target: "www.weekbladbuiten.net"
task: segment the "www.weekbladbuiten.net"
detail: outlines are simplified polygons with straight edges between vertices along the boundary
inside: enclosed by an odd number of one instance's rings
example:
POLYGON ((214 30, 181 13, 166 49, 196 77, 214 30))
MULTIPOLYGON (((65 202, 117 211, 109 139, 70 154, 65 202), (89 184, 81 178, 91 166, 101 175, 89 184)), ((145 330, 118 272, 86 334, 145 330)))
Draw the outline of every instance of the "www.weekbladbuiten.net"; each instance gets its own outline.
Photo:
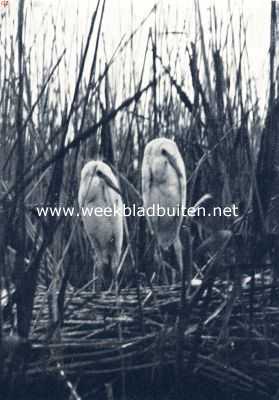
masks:
POLYGON ((79 208, 59 206, 54 207, 48 206, 37 206, 35 207, 38 217, 45 217, 49 216, 58 217, 62 216, 67 217, 110 217, 117 216, 132 217, 130 216, 139 217, 173 217, 177 216, 190 217, 237 217, 239 216, 239 208, 234 204, 230 206, 222 207, 217 206, 213 207, 208 210, 204 206, 194 207, 163 207, 157 204, 155 204, 149 207, 138 206, 134 204, 131 207, 124 204, 121 206, 114 205, 111 207, 103 207, 99 206, 95 207, 83 207, 79 208))

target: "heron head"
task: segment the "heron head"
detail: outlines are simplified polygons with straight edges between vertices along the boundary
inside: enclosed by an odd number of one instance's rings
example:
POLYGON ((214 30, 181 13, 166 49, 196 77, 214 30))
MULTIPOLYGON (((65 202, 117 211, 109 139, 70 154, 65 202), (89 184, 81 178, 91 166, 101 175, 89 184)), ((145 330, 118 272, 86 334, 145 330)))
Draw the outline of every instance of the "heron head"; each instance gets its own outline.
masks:
POLYGON ((103 181, 101 175, 100 168, 97 161, 91 161, 86 164, 82 170, 81 175, 80 192, 80 196, 83 205, 90 202, 94 201, 101 189, 103 185, 103 181))
POLYGON ((168 160, 166 156, 166 150, 163 146, 158 149, 153 154, 151 168, 153 176, 158 183, 163 183, 166 179, 167 172, 168 168, 168 160))
POLYGON ((179 179, 182 175, 182 174, 178 165, 177 160, 172 147, 167 144, 169 143, 164 143, 155 151, 152 166, 152 170, 153 176, 158 183, 163 183, 167 180, 170 175, 170 170, 174 170, 179 179))
POLYGON ((165 165, 167 165, 169 161, 168 159, 168 155, 169 153, 165 147, 161 147, 160 152, 161 152, 161 156, 163 157, 165 165))
POLYGON ((84 178, 85 182, 86 180, 87 185, 90 185, 90 187, 95 187, 95 188, 102 184, 102 177, 101 172, 98 166, 97 165, 93 165, 92 168, 90 168, 84 178))
POLYGON ((121 195, 119 187, 115 177, 110 167, 104 163, 100 161, 92 161, 87 163, 83 169, 81 175, 81 190, 83 194, 83 198, 88 202, 92 202, 95 198, 99 196, 103 196, 105 189, 111 189, 121 195))
POLYGON ((164 157, 166 161, 166 165, 168 165, 172 167, 176 172, 177 176, 180 178, 182 175, 182 173, 178 165, 176 157, 171 150, 167 149, 164 147, 161 148, 161 153, 163 157, 164 157))

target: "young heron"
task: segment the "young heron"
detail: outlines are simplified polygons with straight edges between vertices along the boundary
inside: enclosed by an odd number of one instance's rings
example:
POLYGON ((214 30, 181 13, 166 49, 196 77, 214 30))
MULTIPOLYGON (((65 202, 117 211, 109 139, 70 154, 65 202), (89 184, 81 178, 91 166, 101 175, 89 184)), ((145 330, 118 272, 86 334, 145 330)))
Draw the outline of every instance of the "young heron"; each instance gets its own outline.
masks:
POLYGON ((110 285, 115 278, 120 258, 123 240, 123 220, 122 213, 116 213, 115 210, 119 208, 122 209, 122 200, 118 182, 116 177, 109 166, 101 161, 90 161, 82 168, 78 199, 79 205, 83 222, 90 241, 96 253, 96 270, 98 278, 102 281, 104 289, 108 289, 110 285))
POLYGON ((183 160, 176 144, 174 141, 166 138, 158 138, 149 142, 145 148, 142 167, 142 183, 143 201, 145 209, 155 206, 155 212, 159 206, 164 210, 165 215, 159 216, 159 213, 148 217, 150 228, 157 238, 159 247, 166 251, 173 244, 181 276, 182 276, 183 266, 182 247, 179 235, 183 217, 182 207, 186 207, 186 175, 185 166, 183 160))

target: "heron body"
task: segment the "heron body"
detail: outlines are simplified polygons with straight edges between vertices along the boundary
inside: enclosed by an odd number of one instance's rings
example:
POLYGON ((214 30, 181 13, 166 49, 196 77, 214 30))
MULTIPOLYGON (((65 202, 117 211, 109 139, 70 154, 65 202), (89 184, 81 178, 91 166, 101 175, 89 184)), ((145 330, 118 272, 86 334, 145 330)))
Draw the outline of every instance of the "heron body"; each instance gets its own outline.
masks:
POLYGON ((166 138, 160 138, 152 140, 148 143, 145 149, 142 167, 142 186, 144 207, 160 206, 165 211, 163 216, 153 215, 148 218, 151 229, 156 236, 160 247, 165 250, 173 244, 181 272, 182 272, 182 248, 179 236, 180 229, 183 219, 183 214, 180 207, 186 207, 186 175, 184 162, 176 144, 174 141, 166 138))
POLYGON ((82 168, 80 185, 78 197, 79 207, 82 208, 82 219, 87 233, 91 243, 96 253, 97 262, 96 267, 98 277, 103 280, 105 289, 111 283, 113 278, 115 278, 120 258, 123 240, 123 219, 121 213, 115 213, 114 210, 123 206, 118 182, 116 177, 108 165, 101 161, 90 161, 82 168))

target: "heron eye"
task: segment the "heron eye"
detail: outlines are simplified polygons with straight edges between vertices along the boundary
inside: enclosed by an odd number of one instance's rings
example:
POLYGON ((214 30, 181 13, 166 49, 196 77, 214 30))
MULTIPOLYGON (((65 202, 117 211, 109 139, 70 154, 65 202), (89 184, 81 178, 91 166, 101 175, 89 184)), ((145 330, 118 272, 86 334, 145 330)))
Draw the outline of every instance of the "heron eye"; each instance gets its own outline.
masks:
POLYGON ((101 171, 97 170, 96 173, 97 176, 99 177, 103 176, 102 175, 101 171))
POLYGON ((165 149, 163 149, 165 148, 161 149, 161 154, 164 156, 166 156, 167 153, 165 149))

